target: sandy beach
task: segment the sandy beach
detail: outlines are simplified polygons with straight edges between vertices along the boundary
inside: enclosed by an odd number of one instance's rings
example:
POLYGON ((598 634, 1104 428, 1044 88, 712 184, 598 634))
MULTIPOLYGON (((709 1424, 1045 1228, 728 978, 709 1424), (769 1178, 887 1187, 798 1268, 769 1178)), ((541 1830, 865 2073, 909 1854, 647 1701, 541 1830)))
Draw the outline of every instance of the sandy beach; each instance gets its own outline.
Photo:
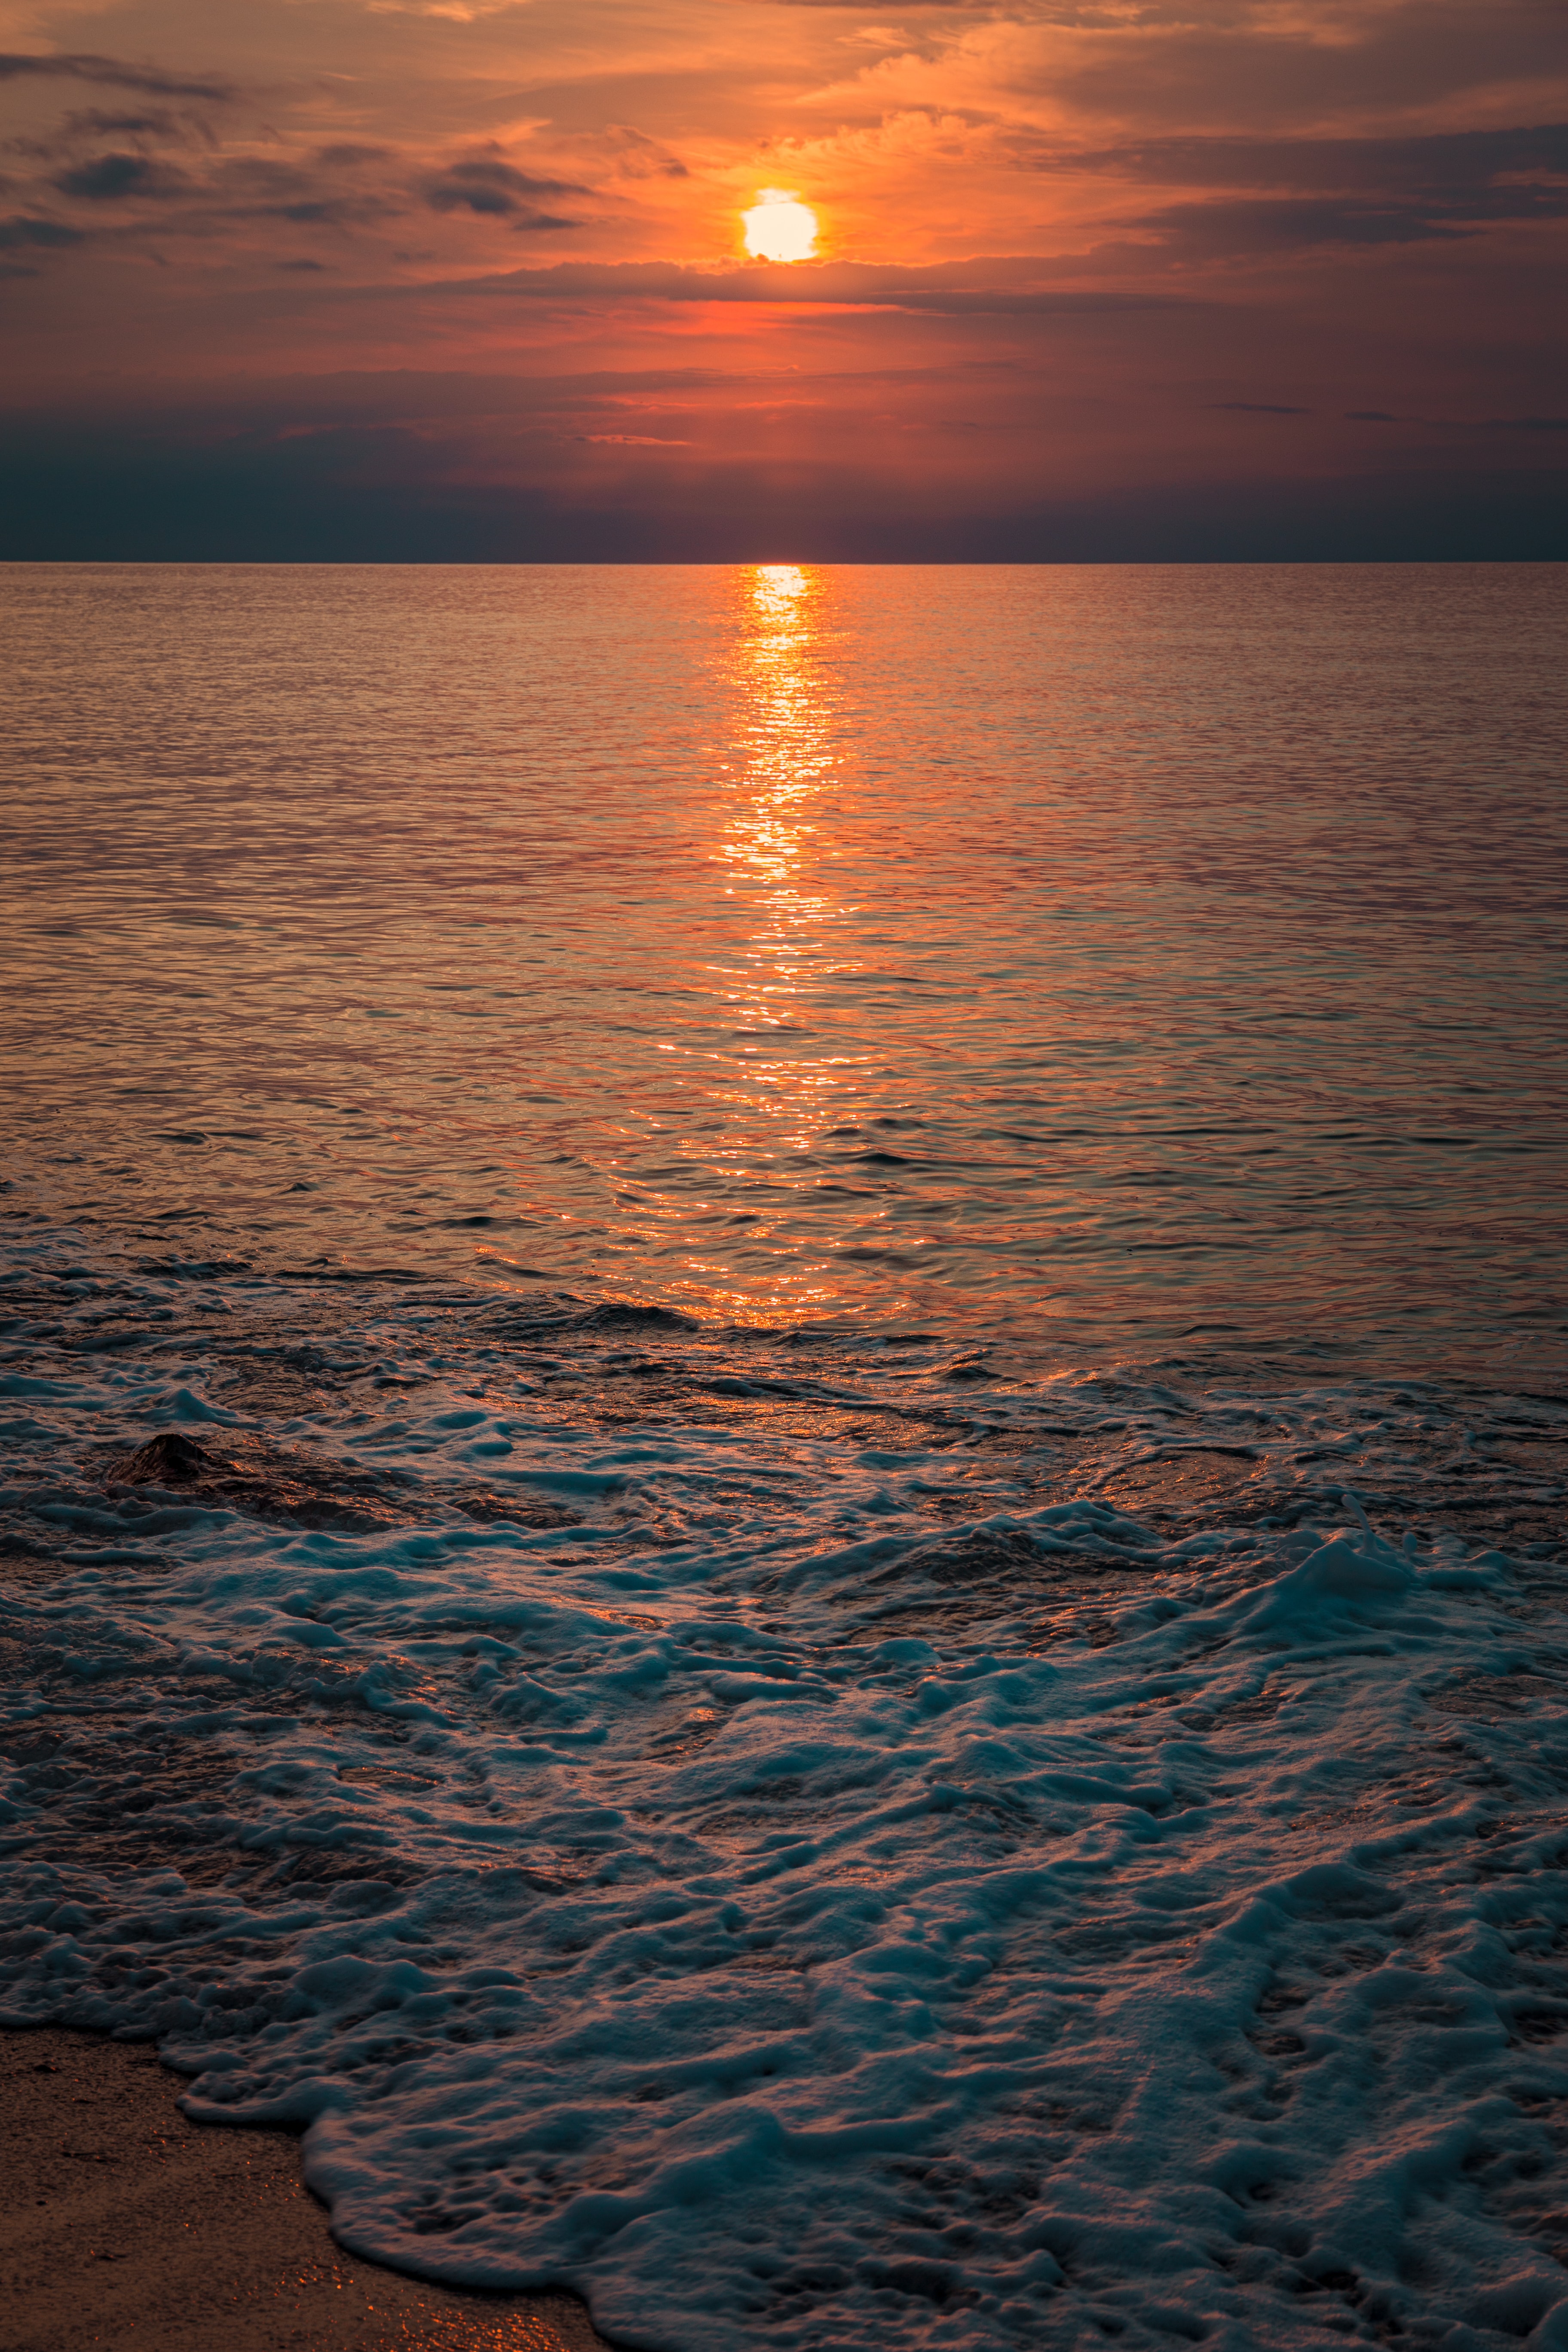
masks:
POLYGON ((303 2185, 295 2137, 283 2132, 195 2126, 176 2107, 181 2079, 161 2065, 151 2045, 43 2028, 1 2033, 0 2261, 9 2352, 76 2352, 81 2347, 152 2347, 179 2352, 590 2352, 605 2346, 582 2305, 566 2296, 463 2294, 395 2274, 346 2254, 331 2241, 323 2208, 303 2185))

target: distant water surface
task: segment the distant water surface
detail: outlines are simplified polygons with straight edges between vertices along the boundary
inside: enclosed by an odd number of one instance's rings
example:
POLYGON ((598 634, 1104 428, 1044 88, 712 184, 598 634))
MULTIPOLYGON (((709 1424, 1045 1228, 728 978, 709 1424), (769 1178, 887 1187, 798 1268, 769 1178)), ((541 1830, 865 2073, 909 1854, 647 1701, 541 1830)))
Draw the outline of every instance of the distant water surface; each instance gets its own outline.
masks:
POLYGON ((1375 1365, 1562 1360, 1567 577, 1560 567, 850 568, 31 567, 1 573, 7 658, 7 1208, 176 1256, 244 1258, 260 1268, 385 1266, 651 1299, 751 1323, 866 1319, 1067 1351, 1286 1349, 1375 1365))

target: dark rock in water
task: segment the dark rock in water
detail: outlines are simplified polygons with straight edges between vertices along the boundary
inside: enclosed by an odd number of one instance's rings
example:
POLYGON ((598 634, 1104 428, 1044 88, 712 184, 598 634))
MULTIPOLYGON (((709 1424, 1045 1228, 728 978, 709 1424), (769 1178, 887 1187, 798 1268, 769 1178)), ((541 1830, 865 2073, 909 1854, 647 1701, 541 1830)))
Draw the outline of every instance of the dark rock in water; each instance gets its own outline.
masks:
POLYGON ((544 1529, 580 1525, 579 1513, 533 1494, 426 1486, 405 1472, 369 1473, 235 1433, 231 1453, 221 1456, 178 1431, 161 1433, 132 1453, 107 1465, 110 1482, 121 1486, 178 1489, 187 1500, 245 1512, 275 1522, 364 1531, 395 1525, 418 1524, 458 1513, 471 1519, 544 1529))
POLYGON ((208 1454, 192 1439, 176 1430, 159 1433, 129 1456, 112 1465, 114 1477, 121 1484, 170 1486, 186 1484, 199 1477, 233 1474, 233 1465, 208 1454))
POLYGON ((388 1499, 389 1478, 353 1471, 341 1465, 239 1439, 233 1457, 219 1456, 179 1432, 164 1432, 108 1466, 110 1480, 118 1485, 181 1490, 190 1500, 245 1511, 270 1520, 364 1530, 407 1521, 414 1514, 388 1499))

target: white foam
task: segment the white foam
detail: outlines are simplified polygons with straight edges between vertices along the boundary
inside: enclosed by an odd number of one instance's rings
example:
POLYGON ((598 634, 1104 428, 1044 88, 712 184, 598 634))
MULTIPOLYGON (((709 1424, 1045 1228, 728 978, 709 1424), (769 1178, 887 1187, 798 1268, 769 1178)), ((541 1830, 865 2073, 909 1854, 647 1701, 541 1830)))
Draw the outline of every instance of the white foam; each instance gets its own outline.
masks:
MULTIPOLYGON (((623 1332, 451 1293, 335 1301, 329 1393, 293 1415, 247 1411, 236 1367, 286 1366, 322 1302, 247 1276, 121 1281, 123 1312, 171 1314, 123 1347, 73 1352, 114 1286, 54 1280, 26 1265, 26 1358, 8 1370, 8 1521, 31 1550, 0 1605, 8 1643, 5 2014, 160 2035, 198 2116, 308 2123, 305 2164, 346 2244, 401 2267, 472 2285, 571 2284, 628 2345, 723 2352, 755 2332, 781 2348, 1100 2343, 1294 2347, 1327 2336, 1487 2347, 1568 2345, 1568 2231, 1553 2177, 1568 2097, 1563 1594, 1541 1544, 1484 1548, 1443 1527, 1456 1400, 1438 1390, 1090 1379, 954 1393, 930 1360, 826 1346, 799 1380, 755 1338, 659 1330, 655 1374, 623 1332), (108 1465, 159 1427, 388 1476, 362 1527, 283 1525, 208 1494, 114 1486, 108 1465), (1132 1498, 1208 1438, 1232 1483, 1161 1519, 1132 1498)), ((1498 1431, 1568 1429, 1551 1401, 1468 1399, 1464 1412, 1501 1501, 1552 1493, 1497 1454, 1498 1431)))

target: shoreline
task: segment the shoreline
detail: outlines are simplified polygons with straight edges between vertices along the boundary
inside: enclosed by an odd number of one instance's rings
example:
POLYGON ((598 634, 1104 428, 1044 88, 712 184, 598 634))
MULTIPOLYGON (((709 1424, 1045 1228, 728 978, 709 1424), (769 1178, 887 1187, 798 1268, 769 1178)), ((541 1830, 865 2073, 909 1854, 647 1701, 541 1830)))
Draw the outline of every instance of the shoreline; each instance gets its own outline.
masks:
POLYGON ((1289 1394, 1129 1376, 1026 1388, 950 1354, 814 1352, 757 1378, 754 1355, 634 1307, 531 1319, 445 1300, 259 1301, 207 1272, 145 1277, 132 1301, 80 1268, 17 1290, 5 1549, 6 2018, 149 2037, 184 2074, 185 2127, 148 2043, 64 2042, 68 2071, 116 2069, 129 2094, 120 2140, 76 2135, 112 2114, 11 2042, 14 2108, 45 2090, 43 2206, 16 2212, 26 2352, 108 2349, 388 2352, 393 2345, 578 2352, 584 2308, 471 2292, 546 2280, 584 2298, 620 2344, 723 2352, 763 2328, 779 2352, 942 2334, 973 2352, 1148 2327, 1293 2345, 1303 2326, 1507 2345, 1568 2327, 1558 2179, 1568 2136, 1563 1971, 1568 1400, 1315 1382, 1289 1394), (313 2116, 309 2178, 348 2245, 447 2292, 342 2261, 276 2137, 313 2116))
POLYGON ((44 2025, 0 2030, 0 2273, 7 2290, 9 2352, 79 2352, 79 2347, 157 2347, 157 2352, 610 2352, 580 2301, 560 2293, 491 2294, 436 2285, 381 2268, 346 2252, 331 2238, 326 2210, 305 2185, 292 2132, 191 2122, 175 2105, 181 2084, 148 2042, 121 2042, 91 2031, 44 2025))

